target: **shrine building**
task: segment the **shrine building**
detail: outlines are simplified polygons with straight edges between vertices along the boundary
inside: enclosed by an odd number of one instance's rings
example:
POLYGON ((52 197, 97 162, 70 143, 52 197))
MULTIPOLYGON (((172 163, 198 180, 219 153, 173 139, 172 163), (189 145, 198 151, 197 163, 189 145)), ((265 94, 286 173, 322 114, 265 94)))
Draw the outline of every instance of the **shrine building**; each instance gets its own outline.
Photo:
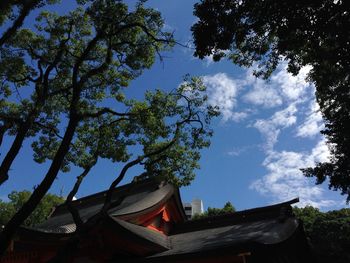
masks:
MULTIPOLYGON (((218 263, 222 262, 241 263, 302 263, 310 262, 309 248, 301 222, 293 214, 291 205, 299 200, 296 199, 283 203, 241 211, 230 214, 188 221, 184 210, 178 188, 168 184, 160 183, 154 180, 146 180, 142 182, 128 184, 114 189, 111 205, 106 216, 88 230, 80 240, 69 261, 73 263, 88 262, 136 262, 187 262, 218 263)), ((77 236, 75 223, 65 204, 57 207, 45 222, 34 227, 20 227, 7 253, 0 261, 2 263, 36 263, 47 262, 57 255, 58 251, 77 236)), ((83 222, 90 220, 99 213, 105 201, 106 191, 81 198, 71 202, 78 212, 83 222)))

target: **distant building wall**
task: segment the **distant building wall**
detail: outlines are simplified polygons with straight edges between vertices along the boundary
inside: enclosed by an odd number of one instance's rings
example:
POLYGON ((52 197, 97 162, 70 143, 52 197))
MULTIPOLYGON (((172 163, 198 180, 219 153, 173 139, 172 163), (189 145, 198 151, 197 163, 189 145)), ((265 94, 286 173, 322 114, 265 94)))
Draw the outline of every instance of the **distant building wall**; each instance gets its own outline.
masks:
POLYGON ((204 210, 203 203, 201 199, 193 199, 191 203, 183 203, 183 205, 185 212, 186 215, 189 220, 196 214, 200 214, 204 212, 204 210))

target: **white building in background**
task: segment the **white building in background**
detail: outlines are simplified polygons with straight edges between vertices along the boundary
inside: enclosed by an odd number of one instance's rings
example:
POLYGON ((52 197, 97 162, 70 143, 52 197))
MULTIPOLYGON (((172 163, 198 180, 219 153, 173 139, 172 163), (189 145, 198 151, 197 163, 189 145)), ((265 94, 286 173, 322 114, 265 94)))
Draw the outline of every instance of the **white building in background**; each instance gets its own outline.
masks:
POLYGON ((202 200, 198 199, 193 199, 191 203, 183 203, 183 206, 188 220, 189 218, 189 220, 196 214, 200 214, 204 212, 203 204, 202 200))

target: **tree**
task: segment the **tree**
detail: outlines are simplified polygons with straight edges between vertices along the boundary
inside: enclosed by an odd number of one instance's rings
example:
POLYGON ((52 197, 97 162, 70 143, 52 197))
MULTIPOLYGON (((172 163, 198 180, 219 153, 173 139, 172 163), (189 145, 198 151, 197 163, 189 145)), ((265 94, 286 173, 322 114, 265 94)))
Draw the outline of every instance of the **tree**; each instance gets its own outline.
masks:
POLYGON ((58 0, 28 0, 24 1, 16 0, 2 0, 0 3, 0 26, 4 24, 7 20, 12 20, 11 24, 8 28, 4 30, 3 34, 0 37, 0 48, 15 34, 18 29, 22 26, 25 19, 33 9, 43 6, 47 4, 53 4, 58 2, 58 0))
POLYGON ((337 263, 348 262, 350 259, 350 254, 348 249, 350 245, 350 209, 344 209, 325 212, 321 212, 316 208, 309 206, 302 208, 292 208, 297 217, 302 220, 306 235, 309 239, 312 250, 318 262, 322 263, 325 262, 333 262, 337 263))
MULTIPOLYGON (((41 223, 45 221, 52 211, 54 207, 64 202, 65 199, 59 196, 52 194, 46 194, 31 215, 25 220, 23 225, 28 226, 34 226, 41 223)), ((8 196, 9 200, 7 202, 0 200, 0 225, 2 226, 6 225, 10 218, 14 215, 16 211, 20 209, 23 205, 29 198, 32 192, 28 191, 22 191, 18 192, 13 190, 8 196)))
POLYGON ((126 99, 122 91, 130 82, 153 64, 157 54, 173 46, 174 41, 171 33, 163 32, 163 21, 158 11, 143 6, 143 0, 130 10, 122 1, 115 0, 79 1, 77 8, 64 16, 44 11, 37 18, 36 31, 24 28, 19 30, 3 45, 0 61, 1 90, 0 105, 0 119, 5 130, 1 136, 14 136, 12 145, 0 164, 0 183, 6 182, 12 164, 19 153, 24 140, 32 136, 35 161, 39 163, 51 162, 42 182, 37 186, 28 200, 10 220, 0 234, 0 247, 3 254, 17 229, 35 209, 50 188, 60 171, 68 172, 71 166, 81 167, 82 171, 67 198, 66 202, 77 226, 77 232, 67 244, 68 250, 59 254, 68 256, 85 232, 106 214, 110 205, 113 190, 126 175, 129 169, 137 165, 143 166, 144 170, 139 179, 156 176, 179 185, 188 184, 194 177, 194 169, 198 167, 201 148, 209 146, 209 138, 212 134, 209 126, 212 117, 218 115, 217 109, 208 105, 203 84, 200 79, 187 77, 179 87, 168 93, 158 90, 146 93, 144 101, 126 99), (78 212, 70 204, 82 181, 89 173, 92 167, 102 158, 111 160, 119 169, 119 173, 111 184, 101 211, 92 221, 82 222, 78 212))
POLYGON ((230 203, 232 202, 226 202, 226 203, 223 208, 214 208, 208 207, 207 211, 201 214, 198 214, 194 215, 193 220, 195 220, 209 217, 221 215, 230 214, 235 212, 236 211, 235 207, 230 203))
POLYGON ((321 132, 326 136, 331 155, 330 161, 323 163, 318 163, 316 167, 303 169, 304 175, 316 177, 316 183, 322 183, 328 178, 329 188, 338 189, 350 200, 350 110, 349 82, 350 52, 350 7, 346 1, 334 1, 330 0, 312 1, 238 0, 204 0, 196 4, 194 14, 200 19, 192 27, 193 36, 196 49, 194 55, 202 59, 211 54, 216 62, 225 57, 239 65, 248 67, 254 64, 259 65, 254 75, 268 78, 276 68, 280 61, 284 60, 288 62, 288 71, 296 75, 302 67, 308 65, 313 66, 307 78, 314 83, 316 88, 316 96, 325 124, 325 129, 321 132))

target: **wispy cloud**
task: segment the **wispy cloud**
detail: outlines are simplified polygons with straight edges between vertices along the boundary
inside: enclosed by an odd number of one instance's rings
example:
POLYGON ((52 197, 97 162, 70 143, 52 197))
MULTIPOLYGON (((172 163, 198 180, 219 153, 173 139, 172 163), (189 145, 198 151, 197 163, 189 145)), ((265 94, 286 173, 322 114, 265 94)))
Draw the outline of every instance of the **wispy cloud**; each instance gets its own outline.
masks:
MULTIPOLYGON (((313 166, 318 162, 326 161, 329 156, 329 150, 323 137, 310 151, 290 150, 276 150, 280 135, 286 131, 295 131, 295 136, 307 139, 315 136, 324 125, 314 95, 314 86, 304 80, 311 68, 307 66, 301 70, 299 75, 294 76, 287 72, 285 63, 280 65, 269 81, 258 79, 252 76, 252 69, 247 70, 243 78, 233 79, 223 73, 202 77, 208 88, 209 103, 220 107, 223 122, 248 120, 251 124, 249 126, 257 129, 263 137, 263 150, 266 156, 262 166, 266 169, 266 173, 252 183, 250 188, 277 201, 283 201, 299 196, 300 200, 299 206, 310 205, 321 208, 337 206, 339 202, 326 198, 326 193, 322 186, 315 185, 312 179, 305 177, 299 169, 313 166), (268 118, 252 118, 262 113, 270 112, 275 109, 268 118), (250 109, 254 106, 254 111, 250 109)), ((226 154, 232 156, 239 156, 249 148, 234 148, 226 154)))
POLYGON ((236 107, 237 101, 236 99, 238 91, 238 86, 236 81, 230 78, 227 74, 223 73, 217 73, 219 74, 203 76, 202 78, 204 83, 207 87, 208 97, 208 103, 219 107, 224 122, 232 119, 236 119, 236 120, 244 118, 244 114, 241 114, 241 116, 234 114, 234 108, 236 107))
MULTIPOLYGON (((283 102, 282 98, 278 93, 276 89, 270 86, 266 85, 256 84, 252 90, 243 96, 244 101, 255 105, 262 106, 266 108, 270 108, 281 105, 283 102)), ((261 80, 256 81, 260 83, 261 80)))
MULTIPOLYGON (((325 190, 320 186, 314 184, 313 180, 304 176, 300 170, 301 168, 312 167, 317 163, 327 161, 329 157, 329 150, 323 137, 310 151, 277 151, 275 146, 278 142, 280 134, 289 128, 295 127, 299 123, 296 129, 296 136, 304 138, 310 138, 319 133, 323 126, 322 117, 314 97, 314 87, 308 83, 305 79, 311 67, 306 67, 301 70, 299 75, 293 76, 286 71, 286 64, 281 64, 268 82, 252 77, 247 76, 245 80, 247 85, 251 84, 251 88, 246 88, 247 93, 242 95, 243 99, 248 103, 266 108, 278 107, 278 110, 273 113, 270 117, 263 119, 256 119, 250 127, 256 128, 262 135, 264 139, 264 149, 266 156, 262 166, 266 169, 267 173, 252 183, 250 188, 277 201, 284 201, 299 196, 300 198, 299 206, 311 205, 316 207, 323 208, 338 205, 337 201, 326 198, 325 190), (297 123, 297 114, 301 120, 297 123), (306 104, 308 105, 306 112, 304 109, 306 104)), ((248 75, 253 72, 247 72, 248 75)))
POLYGON ((310 70, 310 67, 306 67, 302 68, 299 74, 295 76, 287 72, 287 63, 283 63, 276 69, 276 73, 274 73, 268 81, 263 80, 259 78, 253 77, 253 72, 254 68, 247 70, 245 80, 244 78, 245 85, 252 87, 243 97, 244 100, 249 103, 267 108, 271 108, 282 105, 284 103, 290 103, 295 101, 299 101, 303 100, 303 96, 308 92, 308 88, 312 86, 305 79, 307 75, 310 70))
POLYGON ((208 67, 212 64, 214 63, 213 56, 214 55, 208 55, 210 56, 205 56, 204 59, 205 65, 208 67))
POLYGON ((324 124, 320 110, 319 106, 315 100, 312 100, 310 103, 308 112, 306 113, 306 117, 303 123, 297 127, 297 131, 296 136, 301 137, 314 137, 319 134, 320 134, 320 131, 324 128, 324 124))
POLYGON ((296 114, 297 110, 295 102, 286 108, 280 111, 275 112, 269 119, 260 119, 256 120, 252 127, 258 129, 260 133, 264 136, 265 142, 264 148, 266 152, 272 151, 275 144, 277 143, 279 134, 280 134, 281 130, 291 126, 291 125, 295 124, 297 119, 296 114))
POLYGON ((329 152, 324 140, 320 140, 317 144, 310 152, 279 151, 273 151, 269 153, 263 163, 268 173, 261 178, 253 182, 250 187, 251 188, 262 194, 272 196, 277 201, 283 201, 291 199, 298 196, 300 200, 299 206, 312 205, 312 206, 322 208, 337 205, 336 201, 328 199, 324 197, 324 191, 320 186, 316 186, 310 179, 305 177, 299 169, 302 168, 313 166, 318 162, 328 161, 329 152))
POLYGON ((234 148, 227 152, 227 155, 234 157, 240 156, 241 155, 249 150, 250 150, 257 147, 256 145, 247 145, 249 146, 235 147, 234 148))
POLYGON ((290 73, 287 72, 287 63, 282 63, 278 68, 276 73, 271 76, 271 84, 281 91, 280 95, 281 94, 286 101, 286 102, 291 101, 301 100, 303 96, 307 93, 308 89, 312 87, 306 80, 307 75, 311 69, 311 66, 306 66, 301 69, 298 75, 294 76, 290 73))

